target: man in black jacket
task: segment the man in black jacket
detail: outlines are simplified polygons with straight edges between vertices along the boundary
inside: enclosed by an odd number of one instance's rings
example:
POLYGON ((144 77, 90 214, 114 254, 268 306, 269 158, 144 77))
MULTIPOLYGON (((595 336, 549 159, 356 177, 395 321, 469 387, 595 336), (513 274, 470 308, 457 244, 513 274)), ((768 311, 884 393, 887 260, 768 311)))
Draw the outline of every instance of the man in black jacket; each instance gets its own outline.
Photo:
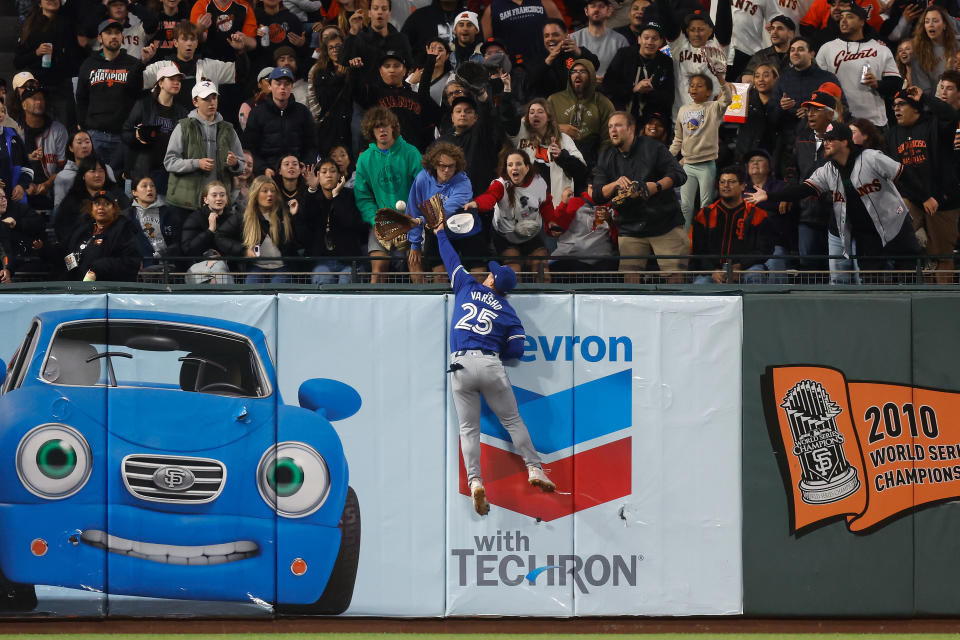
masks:
MULTIPOLYGON (((835 116, 836 100, 831 95, 816 91, 810 98, 802 103, 806 116, 806 123, 796 136, 795 155, 785 160, 793 184, 808 179, 815 170, 828 161, 823 141, 826 130, 835 116)), ((826 193, 817 196, 810 196, 799 202, 798 251, 801 257, 800 267, 811 270, 823 270, 827 265, 821 260, 809 259, 802 256, 822 256, 828 253, 828 230, 839 241, 839 234, 833 214, 833 202, 830 194, 826 193)))
POLYGON ((255 175, 266 172, 272 176, 273 168, 283 155, 296 155, 302 162, 311 163, 316 161, 318 150, 314 120, 308 108, 294 99, 292 93, 294 78, 290 70, 284 67, 277 67, 269 75, 271 98, 257 105, 250 113, 244 133, 244 146, 253 154, 255 175))
POLYGON ((454 99, 451 106, 452 128, 441 135, 439 140, 450 142, 463 150, 474 195, 482 194, 496 177, 497 157, 505 135, 499 118, 494 114, 488 98, 478 103, 472 96, 463 95, 454 99))
POLYGON ((88 131, 97 155, 106 162, 111 163, 116 147, 121 143, 121 132, 124 121, 142 90, 142 63, 122 49, 122 23, 109 19, 100 23, 98 39, 102 46, 102 51, 92 54, 82 63, 78 73, 78 82, 76 91, 77 119, 80 127, 88 131))
POLYGON ((790 42, 789 55, 790 67, 783 70, 773 89, 767 108, 770 124, 778 133, 778 148, 774 154, 775 170, 779 175, 787 177, 785 160, 792 156, 794 143, 801 120, 798 113, 801 104, 808 99, 824 82, 831 82, 839 86, 839 81, 834 74, 818 67, 814 61, 817 51, 814 47, 812 40, 804 36, 797 36, 790 42))
POLYGON ((391 0, 372 0, 369 7, 370 26, 364 28, 357 34, 348 37, 344 43, 341 55, 340 64, 362 69, 364 73, 371 77, 376 75, 379 57, 384 51, 393 50, 399 52, 404 60, 413 60, 413 54, 408 38, 389 23, 391 16, 391 0))
MULTIPOLYGON (((395 114, 400 122, 402 135, 406 141, 415 146, 422 154, 432 140, 435 125, 439 118, 439 108, 430 95, 430 83, 426 81, 419 83, 419 92, 414 92, 405 80, 409 69, 408 62, 399 51, 387 50, 379 57, 378 74, 374 77, 368 77, 368 82, 364 83, 357 77, 357 72, 352 70, 355 102, 365 110, 375 106, 383 106, 395 114)), ((432 74, 436 57, 428 55, 421 75, 428 78, 432 74)))
POLYGON ((542 33, 544 46, 548 52, 544 59, 533 59, 526 63, 528 70, 529 93, 533 97, 546 97, 566 88, 570 69, 576 59, 588 59, 596 69, 599 65, 599 60, 588 48, 579 46, 569 34, 565 22, 556 18, 548 18, 543 27, 542 33))
MULTIPOLYGON (((905 183, 898 185, 911 215, 919 244, 932 256, 950 255, 958 238, 958 221, 960 217, 960 193, 955 172, 953 141, 956 118, 955 110, 936 98, 926 97, 918 87, 912 87, 897 93, 894 98, 893 108, 895 119, 886 134, 889 154, 903 164, 905 173, 913 174, 914 182, 922 186, 922 190, 916 193, 905 183), (923 110, 924 102, 937 110, 936 115, 926 115, 923 110)), ((953 260, 949 258, 937 258, 936 281, 941 284, 953 283, 953 260)))
POLYGON ((440 38, 449 46, 453 40, 453 33, 459 13, 464 9, 466 3, 462 0, 433 0, 430 5, 419 8, 412 13, 404 22, 401 32, 409 40, 411 48, 416 51, 423 50, 432 38, 440 38))
POLYGON ((637 39, 637 46, 624 47, 616 53, 603 80, 602 91, 614 104, 617 109, 629 111, 637 120, 645 109, 671 114, 676 90, 673 60, 660 50, 665 42, 663 29, 658 23, 652 22, 643 26, 637 39))
MULTIPOLYGON (((608 121, 608 129, 611 145, 602 151, 596 167, 593 183, 594 200, 598 206, 612 201, 615 211, 614 222, 619 230, 618 244, 621 257, 619 270, 625 272, 625 282, 640 282, 640 273, 646 266, 646 259, 630 256, 665 255, 688 255, 690 242, 683 230, 683 217, 673 188, 686 182, 685 172, 664 145, 650 138, 636 135, 636 125, 633 116, 623 111, 613 112, 608 121), (646 189, 637 189, 638 185, 633 183, 641 183, 646 189)), ((686 259, 658 259, 660 271, 671 272, 670 282, 681 282, 687 265, 686 259)))

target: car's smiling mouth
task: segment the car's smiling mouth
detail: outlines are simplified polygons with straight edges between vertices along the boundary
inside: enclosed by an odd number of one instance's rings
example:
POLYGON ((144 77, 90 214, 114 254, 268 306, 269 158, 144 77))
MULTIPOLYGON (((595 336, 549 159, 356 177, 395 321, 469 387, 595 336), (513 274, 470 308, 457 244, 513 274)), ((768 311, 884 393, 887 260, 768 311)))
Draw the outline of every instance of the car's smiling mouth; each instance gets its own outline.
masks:
POLYGON ((94 547, 105 549, 110 552, 161 563, 188 565, 209 565, 222 564, 242 560, 257 555, 259 548, 255 542, 246 540, 210 545, 185 546, 142 542, 110 535, 101 530, 89 529, 81 534, 81 541, 94 547))

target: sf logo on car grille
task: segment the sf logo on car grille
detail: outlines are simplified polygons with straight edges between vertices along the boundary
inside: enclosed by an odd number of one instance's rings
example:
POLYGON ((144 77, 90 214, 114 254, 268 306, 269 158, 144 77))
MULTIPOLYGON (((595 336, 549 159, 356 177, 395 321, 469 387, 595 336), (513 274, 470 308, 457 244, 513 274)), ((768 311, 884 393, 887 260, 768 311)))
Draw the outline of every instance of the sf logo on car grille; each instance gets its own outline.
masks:
POLYGON ((153 482, 159 488, 174 491, 183 491, 192 487, 195 482, 194 474, 188 469, 176 466, 164 466, 156 470, 153 476, 153 482))

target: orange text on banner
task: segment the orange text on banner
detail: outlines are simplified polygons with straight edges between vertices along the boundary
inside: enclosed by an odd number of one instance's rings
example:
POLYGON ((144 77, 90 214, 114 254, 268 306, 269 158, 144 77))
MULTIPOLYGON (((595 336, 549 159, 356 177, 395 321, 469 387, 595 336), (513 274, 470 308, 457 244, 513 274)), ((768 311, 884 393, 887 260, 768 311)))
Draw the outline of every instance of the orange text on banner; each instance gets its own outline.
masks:
POLYGON ((960 415, 960 393, 873 382, 848 382, 841 371, 826 367, 788 366, 770 368, 767 388, 776 411, 778 428, 783 444, 794 508, 794 531, 833 517, 845 516, 851 532, 866 531, 890 518, 925 504, 960 497, 960 425, 946 420, 951 416, 960 415))

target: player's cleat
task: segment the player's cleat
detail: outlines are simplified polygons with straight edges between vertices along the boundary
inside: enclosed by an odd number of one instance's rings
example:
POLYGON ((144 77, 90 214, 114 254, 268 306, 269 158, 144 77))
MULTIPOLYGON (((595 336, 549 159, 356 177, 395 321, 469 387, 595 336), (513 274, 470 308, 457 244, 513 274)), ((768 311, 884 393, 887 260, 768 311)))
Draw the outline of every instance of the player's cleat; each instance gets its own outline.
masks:
POLYGON ((530 485, 537 487, 546 492, 551 492, 555 490, 555 483, 550 480, 540 466, 528 466, 528 481, 530 485))
POLYGON ((473 478, 470 482, 470 488, 475 510, 479 515, 484 516, 489 512, 490 508, 485 495, 485 490, 480 479, 478 478, 473 478))

